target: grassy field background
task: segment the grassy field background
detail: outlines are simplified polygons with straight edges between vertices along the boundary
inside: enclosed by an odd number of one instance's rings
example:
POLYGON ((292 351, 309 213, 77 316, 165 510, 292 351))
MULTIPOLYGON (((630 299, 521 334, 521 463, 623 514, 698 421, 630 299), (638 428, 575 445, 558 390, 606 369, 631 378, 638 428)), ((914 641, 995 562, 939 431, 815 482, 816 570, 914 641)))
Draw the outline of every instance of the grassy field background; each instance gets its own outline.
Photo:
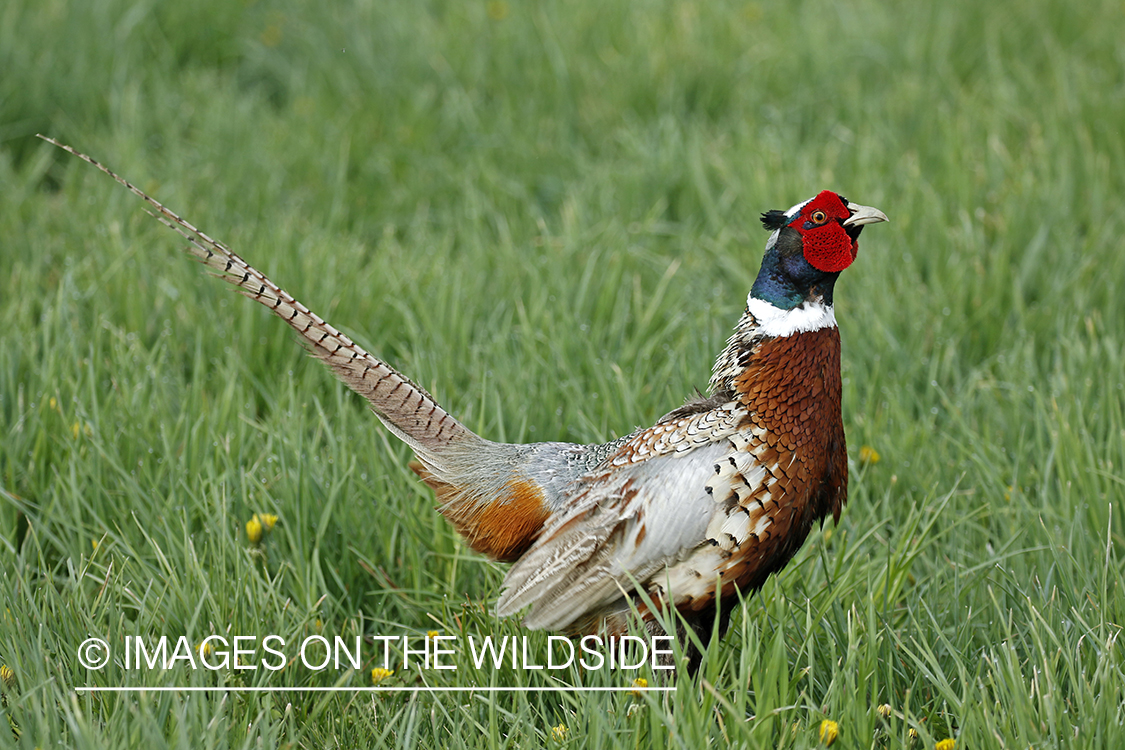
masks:
MULTIPOLYGON (((838 722, 837 747, 929 748, 950 737, 962 748, 1120 748, 1125 742, 1123 547, 1125 536, 1125 5, 1119 2, 792 3, 727 1, 338 3, 120 0, 7 0, 0 11, 0 659, 6 667, 0 747, 150 747, 817 747, 822 720, 838 722), (792 564, 743 607, 700 675, 667 694, 76 693, 80 685, 369 686, 371 662, 356 671, 126 671, 120 661, 90 673, 75 658, 85 638, 230 635, 343 636, 390 634, 525 635, 517 623, 490 615, 504 570, 465 550, 406 466, 409 453, 268 314, 203 274, 130 194, 90 167, 31 136, 48 133, 97 157, 244 256, 305 303, 424 385, 469 425, 491 439, 602 441, 650 422, 707 382, 712 362, 741 311, 766 239, 756 216, 829 188, 885 211, 893 222, 866 231, 859 258, 837 286, 852 485, 842 522, 815 533, 792 564), (277 514, 277 526, 255 547, 244 527, 254 513, 277 514)), ((386 686, 628 686, 631 674, 474 670, 463 652, 455 672, 398 669, 386 686)))

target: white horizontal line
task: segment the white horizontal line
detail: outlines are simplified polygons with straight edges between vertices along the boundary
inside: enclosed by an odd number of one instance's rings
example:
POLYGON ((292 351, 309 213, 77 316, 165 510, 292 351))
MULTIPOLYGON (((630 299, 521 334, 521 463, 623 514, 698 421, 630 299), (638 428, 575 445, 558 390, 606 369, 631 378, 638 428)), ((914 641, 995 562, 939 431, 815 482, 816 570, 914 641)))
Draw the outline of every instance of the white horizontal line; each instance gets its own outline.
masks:
POLYGON ((389 692, 412 693, 471 692, 495 693, 510 692, 667 692, 675 691, 675 687, 567 687, 557 686, 535 687, 308 687, 231 686, 227 687, 171 686, 135 687, 131 686, 78 686, 73 689, 77 692, 337 692, 389 692))

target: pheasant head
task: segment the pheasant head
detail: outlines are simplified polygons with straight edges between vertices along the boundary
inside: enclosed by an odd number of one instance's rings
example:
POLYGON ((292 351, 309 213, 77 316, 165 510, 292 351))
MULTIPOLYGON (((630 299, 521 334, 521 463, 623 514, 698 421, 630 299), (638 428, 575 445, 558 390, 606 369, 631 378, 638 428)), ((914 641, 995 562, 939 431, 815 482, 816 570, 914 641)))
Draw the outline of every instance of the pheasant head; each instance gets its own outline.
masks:
POLYGON ((831 306, 834 283, 839 274, 853 262, 858 252, 858 238, 865 225, 889 220, 881 210, 853 203, 836 193, 826 190, 786 211, 772 210, 762 214, 763 225, 774 232, 768 241, 761 269, 752 289, 751 297, 765 301, 782 310, 791 310, 807 302, 818 301, 831 306))

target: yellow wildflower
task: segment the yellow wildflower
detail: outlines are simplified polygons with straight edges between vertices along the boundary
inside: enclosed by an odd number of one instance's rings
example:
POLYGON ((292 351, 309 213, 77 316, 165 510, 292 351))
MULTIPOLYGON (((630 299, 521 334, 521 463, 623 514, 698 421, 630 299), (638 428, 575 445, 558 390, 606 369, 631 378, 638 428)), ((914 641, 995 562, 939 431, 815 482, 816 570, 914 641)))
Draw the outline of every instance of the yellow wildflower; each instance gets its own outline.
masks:
POLYGON ((632 686, 634 689, 630 691, 630 694, 637 697, 640 697, 643 689, 648 687, 648 681, 644 678, 637 678, 632 681, 632 686))
POLYGON ((505 19, 509 14, 510 9, 508 3, 501 0, 493 0, 487 3, 486 7, 489 18, 495 21, 500 21, 505 19))
POLYGON ((14 671, 6 664, 4 665, 0 665, 0 681, 10 689, 14 689, 16 682, 14 671))
POLYGON ((202 657, 208 657, 212 655, 214 648, 212 642, 205 639, 205 640, 198 645, 196 650, 202 657))
POLYGON ((893 711, 890 704, 882 704, 877 707, 876 711, 879 715, 885 719, 889 719, 892 715, 893 711))
POLYGON ((58 411, 57 401, 55 397, 51 397, 49 400, 49 409, 58 411))
POLYGON ((936 743, 935 750, 954 750, 955 746, 955 739, 947 738, 936 743))
POLYGON ((260 41, 265 47, 272 48, 277 46, 281 41, 283 37, 283 29, 281 23, 271 23, 260 33, 260 41))
POLYGON ((837 722, 825 719, 821 722, 819 734, 820 740, 827 746, 831 746, 837 739, 839 731, 837 722))
POLYGON ((261 541, 263 534, 263 526, 256 513, 246 524, 246 534, 251 544, 257 545, 261 541))
POLYGON ((565 740, 568 735, 569 731, 568 727, 564 724, 560 724, 552 728, 552 739, 562 742, 561 741, 565 740))
POLYGON ((427 640, 431 640, 436 639, 439 635, 439 631, 435 630, 429 630, 426 634, 427 640))
POLYGON ((859 460, 861 464, 876 464, 881 460, 881 456, 875 449, 868 445, 865 445, 861 447, 859 454, 859 460))
POLYGON ((255 513, 246 525, 246 531, 250 542, 255 545, 259 543, 265 534, 271 532, 278 520, 278 515, 262 513, 262 514, 255 513))
POLYGON ((394 674, 393 670, 386 669, 381 667, 375 667, 371 672, 371 679, 373 684, 378 684, 390 677, 394 674))
POLYGON ((918 739, 919 735, 918 731, 912 727, 908 729, 908 736, 910 740, 914 740, 918 739))

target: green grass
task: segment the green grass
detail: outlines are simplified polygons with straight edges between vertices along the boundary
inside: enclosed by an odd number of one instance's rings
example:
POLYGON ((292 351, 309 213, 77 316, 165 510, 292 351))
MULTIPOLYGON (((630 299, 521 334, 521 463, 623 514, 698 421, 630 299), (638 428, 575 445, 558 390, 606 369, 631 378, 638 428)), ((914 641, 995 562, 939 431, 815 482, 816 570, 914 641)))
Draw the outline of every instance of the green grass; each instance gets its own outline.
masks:
MULTIPOLYGON (((326 11, 293 1, 8 0, 0 11, 0 661, 15 672, 1 708, 0 743, 29 747, 702 747, 816 747, 822 719, 840 722, 839 747, 926 747, 955 736, 958 748, 1119 748, 1125 739, 1123 548, 1125 544, 1125 64, 1122 3, 1021 2, 916 4, 751 2, 335 3, 326 11), (850 502, 838 527, 816 532, 787 569, 744 605, 697 680, 680 680, 670 694, 517 694, 75 693, 77 685, 369 685, 367 671, 127 672, 118 664, 90 673, 77 663, 78 644, 94 634, 121 648, 127 635, 279 634, 291 643, 311 634, 525 635, 517 623, 490 615, 504 570, 466 551, 405 465, 409 453, 268 314, 202 274, 127 192, 85 164, 31 137, 47 132, 99 158, 247 258, 307 304, 410 375, 484 436, 509 440, 604 440, 650 422, 699 386, 742 308, 766 238, 755 217, 828 188, 887 211, 893 222, 870 229, 836 296, 844 344, 845 416, 852 467, 850 502), (245 521, 265 511, 281 519, 259 549, 247 542, 245 521), (864 444, 882 460, 860 463, 864 444)), ((391 685, 628 685, 623 674, 474 670, 463 652, 456 672, 398 670, 391 685)))

